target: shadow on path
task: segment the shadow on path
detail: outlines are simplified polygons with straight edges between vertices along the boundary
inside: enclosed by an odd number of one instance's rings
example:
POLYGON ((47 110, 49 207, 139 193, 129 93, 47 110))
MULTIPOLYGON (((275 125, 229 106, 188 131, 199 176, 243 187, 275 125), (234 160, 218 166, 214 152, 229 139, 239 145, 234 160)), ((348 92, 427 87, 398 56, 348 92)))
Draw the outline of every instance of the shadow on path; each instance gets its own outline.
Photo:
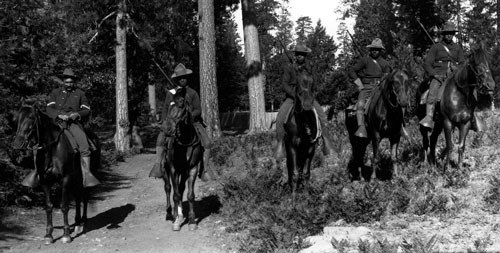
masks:
POLYGON ((127 204, 122 206, 112 208, 89 219, 86 224, 83 233, 79 234, 74 238, 76 238, 91 231, 100 229, 104 227, 108 229, 112 229, 121 228, 120 224, 124 221, 129 214, 135 210, 135 205, 131 204, 127 204))

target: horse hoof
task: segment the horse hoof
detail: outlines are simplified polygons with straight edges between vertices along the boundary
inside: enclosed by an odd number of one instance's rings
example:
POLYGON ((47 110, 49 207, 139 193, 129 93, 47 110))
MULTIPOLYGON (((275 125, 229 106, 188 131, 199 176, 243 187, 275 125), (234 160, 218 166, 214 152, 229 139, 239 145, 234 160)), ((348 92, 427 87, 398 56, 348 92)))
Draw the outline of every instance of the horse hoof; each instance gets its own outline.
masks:
POLYGON ((197 228, 197 224, 189 224, 189 230, 192 231, 197 230, 198 226, 197 228))
POLYGON ((83 232, 84 227, 82 226, 75 226, 75 233, 78 234, 83 232))
POLYGON ((62 243, 70 243, 72 240, 70 236, 63 236, 61 239, 62 243))
POLYGON ((48 245, 53 243, 53 238, 51 237, 45 237, 44 240, 45 244, 48 245))
POLYGON ((174 231, 180 231, 180 224, 173 224, 172 229, 174 231))

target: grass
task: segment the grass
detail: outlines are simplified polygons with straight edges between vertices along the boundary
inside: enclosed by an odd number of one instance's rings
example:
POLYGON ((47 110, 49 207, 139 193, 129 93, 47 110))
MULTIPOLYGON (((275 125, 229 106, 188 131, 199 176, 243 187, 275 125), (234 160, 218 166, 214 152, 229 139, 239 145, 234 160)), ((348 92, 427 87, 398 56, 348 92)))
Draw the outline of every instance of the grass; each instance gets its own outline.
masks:
MULTIPOLYGON (((227 232, 236 234, 241 242, 239 252, 296 252, 308 246, 304 241, 305 237, 320 233, 324 227, 333 222, 341 219, 353 226, 377 222, 392 215, 407 215, 449 217, 459 213, 470 205, 469 200, 459 194, 468 190, 469 184, 480 168, 491 162, 492 158, 484 155, 485 145, 496 145, 499 139, 489 135, 490 140, 470 132, 465 153, 466 161, 461 172, 452 167, 443 174, 441 168, 430 168, 420 163, 420 143, 414 140, 410 143, 405 141, 400 145, 401 162, 399 167, 404 169, 401 175, 390 180, 369 183, 351 182, 345 169, 350 155, 347 136, 343 127, 336 127, 330 125, 329 129, 335 141, 339 159, 336 167, 326 167, 321 154, 318 150, 312 170, 312 182, 301 191, 293 202, 289 190, 277 184, 281 176, 281 169, 275 165, 272 154, 270 134, 255 135, 238 137, 222 137, 212 150, 212 158, 216 164, 219 174, 225 175, 220 179, 221 185, 218 194, 223 204, 222 215, 227 224, 227 232), (476 151, 479 147, 484 150, 476 151)), ((382 240, 373 245, 366 242, 357 242, 358 250, 362 252, 393 252, 394 247, 405 244, 414 250, 405 252, 433 252, 438 242, 436 236, 429 238, 422 235, 408 238, 398 244, 382 240)), ((496 177, 491 177, 488 190, 483 197, 482 205, 489 206, 489 212, 494 213, 499 211, 500 203, 500 180, 496 177)), ((339 251, 353 246, 341 241, 334 243, 339 251)), ((415 123, 409 126, 410 134, 419 134, 415 123)), ((490 120, 490 128, 499 130, 497 120, 490 120)), ((442 147, 444 138, 440 138, 438 146, 442 147)))

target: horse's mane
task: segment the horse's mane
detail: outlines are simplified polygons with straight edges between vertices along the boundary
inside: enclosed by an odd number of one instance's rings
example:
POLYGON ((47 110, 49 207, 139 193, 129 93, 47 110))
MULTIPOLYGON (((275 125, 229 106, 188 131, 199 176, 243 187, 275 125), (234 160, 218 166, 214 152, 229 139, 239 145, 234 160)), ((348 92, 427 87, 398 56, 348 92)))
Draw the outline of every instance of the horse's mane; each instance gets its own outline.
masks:
POLYGON ((485 49, 481 46, 480 47, 474 48, 468 58, 463 65, 458 68, 453 77, 454 80, 457 86, 462 89, 466 87, 465 86, 460 84, 467 84, 467 83, 469 79, 469 73, 468 67, 471 65, 476 65, 481 62, 488 62, 489 55, 487 53, 485 49))

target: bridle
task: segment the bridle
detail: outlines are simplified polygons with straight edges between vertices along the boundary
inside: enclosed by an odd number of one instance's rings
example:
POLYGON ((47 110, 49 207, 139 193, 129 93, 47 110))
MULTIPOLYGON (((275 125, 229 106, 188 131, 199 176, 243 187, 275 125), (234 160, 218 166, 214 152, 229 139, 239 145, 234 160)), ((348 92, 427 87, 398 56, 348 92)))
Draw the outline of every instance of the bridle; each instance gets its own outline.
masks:
POLYGON ((181 146, 192 146, 196 144, 200 141, 197 135, 195 129, 193 134, 194 138, 192 138, 186 143, 182 142, 180 137, 183 130, 181 128, 182 124, 180 123, 184 122, 184 125, 187 125, 189 120, 190 114, 190 108, 188 104, 184 104, 180 106, 175 102, 172 103, 169 109, 168 119, 173 122, 174 130, 173 137, 175 137, 176 143, 181 146), (174 115, 169 115, 173 113, 172 112, 173 108, 178 108, 174 115))

